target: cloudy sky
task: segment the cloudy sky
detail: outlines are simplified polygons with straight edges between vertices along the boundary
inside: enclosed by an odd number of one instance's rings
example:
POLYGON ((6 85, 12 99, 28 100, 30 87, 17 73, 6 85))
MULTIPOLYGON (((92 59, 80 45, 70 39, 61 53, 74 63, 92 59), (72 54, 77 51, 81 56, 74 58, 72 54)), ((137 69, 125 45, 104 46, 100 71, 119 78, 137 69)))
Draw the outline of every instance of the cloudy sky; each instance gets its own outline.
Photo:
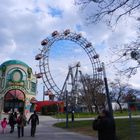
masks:
MULTIPOLYGON (((3 0, 0 5, 0 59, 2 63, 8 60, 15 59, 21 60, 26 63, 33 68, 34 73, 39 72, 38 63, 35 59, 35 55, 39 53, 41 48, 40 42, 45 38, 49 36, 55 30, 62 32, 66 29, 69 29, 73 32, 82 33, 83 37, 87 38, 88 41, 92 43, 95 48, 96 52, 100 55, 100 61, 104 61, 106 65, 111 57, 112 57, 109 52, 109 48, 113 46, 121 44, 130 42, 136 35, 136 28, 137 22, 132 18, 127 18, 127 20, 123 20, 118 24, 116 28, 112 30, 103 23, 96 24, 86 24, 86 17, 89 13, 94 11, 92 4, 82 11, 79 7, 74 5, 74 0, 23 0, 3 0)), ((81 62, 82 72, 91 74, 91 65, 89 60, 85 52, 78 45, 71 42, 64 42, 66 48, 60 42, 56 42, 53 46, 50 53, 50 66, 51 72, 53 77, 56 82, 60 83, 60 79, 64 80, 65 75, 66 75, 68 70, 68 66, 75 63, 79 61, 81 62)), ((137 87, 140 87, 138 72, 130 81, 130 83, 137 87)), ((37 97, 39 100, 42 99, 42 82, 43 81, 39 80, 38 89, 38 93, 37 97)), ((108 77, 111 79, 113 76, 113 70, 108 69, 112 66, 107 65, 106 69, 108 77)))

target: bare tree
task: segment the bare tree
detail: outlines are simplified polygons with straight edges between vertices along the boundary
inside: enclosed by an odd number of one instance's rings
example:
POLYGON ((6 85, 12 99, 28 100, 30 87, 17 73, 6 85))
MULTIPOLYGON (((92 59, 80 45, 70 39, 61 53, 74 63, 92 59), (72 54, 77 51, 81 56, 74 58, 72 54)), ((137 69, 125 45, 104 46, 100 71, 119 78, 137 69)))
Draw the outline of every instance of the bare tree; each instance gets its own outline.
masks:
MULTIPOLYGON (((137 72, 137 70, 140 66, 140 38, 139 34, 137 38, 134 42, 133 40, 130 44, 120 45, 122 46, 116 46, 112 48, 111 47, 112 53, 113 54, 111 55, 116 56, 115 59, 110 61, 111 63, 115 63, 119 65, 121 64, 121 70, 117 70, 124 74, 128 76, 128 77, 132 77, 131 76, 136 74, 137 72)), ((140 29, 138 29, 138 34, 140 33, 140 29)))
POLYGON ((102 106, 103 109, 105 107, 105 103, 106 97, 104 93, 103 95, 103 90, 104 86, 103 85, 103 81, 101 80, 97 80, 92 78, 88 75, 84 75, 86 76, 83 76, 81 80, 83 84, 83 88, 81 94, 82 92, 82 98, 85 104, 87 105, 89 112, 94 112, 93 107, 94 105, 95 109, 95 112, 99 112, 99 110, 102 106))
POLYGON ((122 17, 127 16, 125 15, 131 16, 135 13, 139 11, 140 11, 140 1, 138 0, 75 0, 75 3, 78 5, 80 5, 84 8, 90 4, 95 4, 93 5, 97 7, 97 11, 96 9, 89 17, 86 18, 88 19, 90 23, 95 23, 99 22, 103 20, 109 25, 116 24, 122 17))
POLYGON ((110 84, 110 93, 112 100, 116 102, 119 106, 119 109, 122 113, 122 107, 121 103, 123 102, 125 96, 127 95, 130 85, 126 84, 128 83, 124 83, 120 80, 122 79, 116 79, 112 82, 110 82, 109 86, 110 84))
POLYGON ((137 20, 138 22, 138 34, 137 39, 128 44, 124 44, 120 46, 115 46, 112 50, 113 54, 111 55, 116 55, 117 57, 110 63, 116 63, 124 65, 125 63, 125 67, 123 67, 118 71, 122 72, 128 76, 131 77, 131 75, 136 74, 137 68, 139 68, 140 66, 140 34, 139 36, 140 30, 139 26, 140 20, 139 14, 140 12, 140 0, 75 0, 76 5, 79 5, 83 8, 82 9, 87 7, 88 5, 92 5, 95 7, 93 11, 86 16, 88 23, 92 23, 105 22, 109 26, 114 27, 115 24, 116 26, 118 22, 124 18, 125 18, 126 21, 128 16, 137 20), (129 61, 134 60, 138 63, 136 63, 134 62, 132 66, 132 64, 130 65, 131 62, 129 61))

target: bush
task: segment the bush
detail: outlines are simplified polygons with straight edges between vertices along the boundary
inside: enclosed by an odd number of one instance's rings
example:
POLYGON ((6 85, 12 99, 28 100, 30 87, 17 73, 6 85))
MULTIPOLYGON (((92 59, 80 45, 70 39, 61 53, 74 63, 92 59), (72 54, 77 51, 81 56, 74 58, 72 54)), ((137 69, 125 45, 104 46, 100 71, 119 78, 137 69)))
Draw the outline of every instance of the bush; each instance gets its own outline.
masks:
POLYGON ((53 105, 44 106, 42 107, 41 112, 42 115, 53 115, 58 112, 58 108, 56 104, 51 104, 53 105))
POLYGON ((41 109, 41 114, 43 115, 47 115, 47 106, 43 106, 41 109))

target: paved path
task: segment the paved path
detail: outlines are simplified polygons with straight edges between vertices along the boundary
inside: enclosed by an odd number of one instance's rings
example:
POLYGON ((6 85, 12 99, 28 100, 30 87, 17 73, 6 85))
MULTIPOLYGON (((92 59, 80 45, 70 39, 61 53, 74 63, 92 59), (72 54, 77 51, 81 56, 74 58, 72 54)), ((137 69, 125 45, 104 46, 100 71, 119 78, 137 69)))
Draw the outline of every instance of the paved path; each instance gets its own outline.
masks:
MULTIPOLYGON (((42 140, 96 140, 98 139, 88 136, 87 136, 80 134, 72 132, 70 132, 66 130, 59 128, 54 127, 51 125, 57 122, 62 120, 55 119, 47 116, 39 116, 40 120, 40 124, 37 126, 37 130, 36 135, 35 137, 30 137, 30 125, 26 126, 25 129, 25 136, 20 138, 22 140, 29 140, 33 139, 42 140)), ((11 134, 9 133, 10 129, 8 125, 7 130, 8 131, 4 134, 0 134, 0 139, 3 140, 13 140, 20 139, 17 136, 17 129, 15 129, 15 132, 11 134)), ((1 133, 1 129, 0 127, 0 131, 1 133)))

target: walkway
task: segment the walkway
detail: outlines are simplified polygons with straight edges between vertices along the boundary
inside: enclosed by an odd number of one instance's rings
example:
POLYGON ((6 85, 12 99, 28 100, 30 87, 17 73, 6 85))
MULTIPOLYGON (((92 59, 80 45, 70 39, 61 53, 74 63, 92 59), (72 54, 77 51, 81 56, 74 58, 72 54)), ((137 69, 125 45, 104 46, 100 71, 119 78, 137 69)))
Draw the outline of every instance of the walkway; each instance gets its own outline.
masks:
MULTIPOLYGON (((35 137, 30 137, 30 125, 29 125, 25 127, 25 136, 20 138, 20 139, 24 140, 29 140, 33 139, 42 140, 96 140, 98 139, 88 136, 87 136, 80 134, 72 132, 70 132, 66 130, 59 128, 53 127, 52 125, 60 120, 56 119, 46 116, 39 116, 40 120, 40 124, 37 127, 37 132, 35 137)), ((17 128, 13 134, 11 134, 9 133, 10 129, 8 125, 7 132, 4 134, 0 134, 0 139, 5 140, 12 140, 19 139, 17 136, 17 128)), ((1 129, 0 127, 0 131, 1 133, 1 129)))

